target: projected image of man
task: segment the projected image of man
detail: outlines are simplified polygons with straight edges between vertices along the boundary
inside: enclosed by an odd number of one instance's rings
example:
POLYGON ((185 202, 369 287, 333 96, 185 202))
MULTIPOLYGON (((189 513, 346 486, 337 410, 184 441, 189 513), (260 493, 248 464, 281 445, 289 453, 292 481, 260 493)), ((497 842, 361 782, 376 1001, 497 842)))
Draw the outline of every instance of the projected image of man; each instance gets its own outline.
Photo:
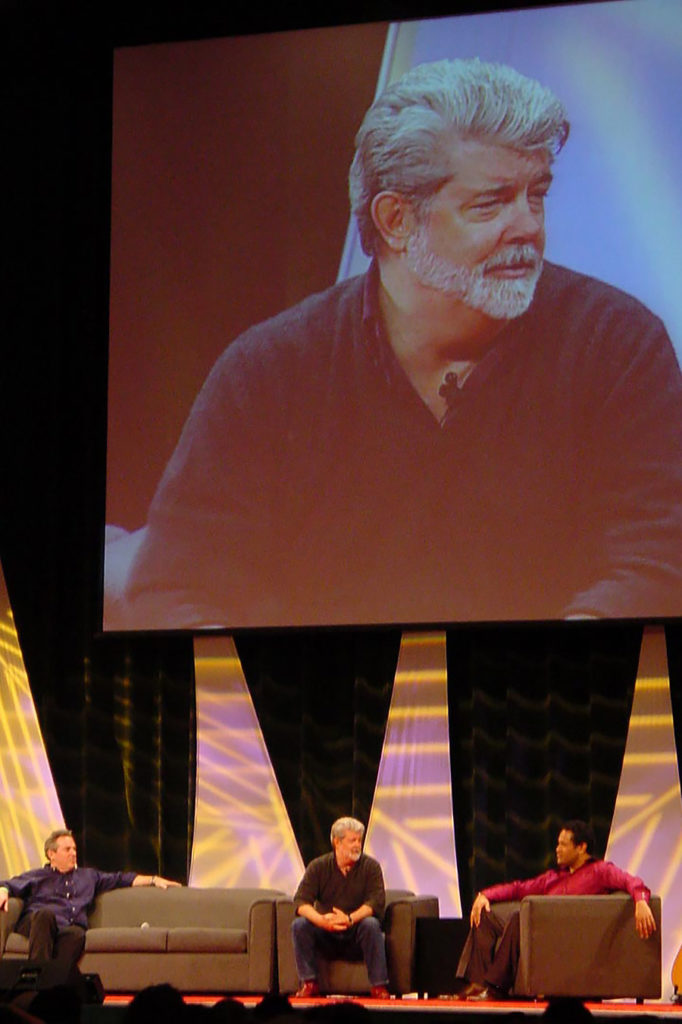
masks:
POLYGON ((419 65, 386 89, 370 107, 358 132, 350 177, 351 205, 370 268, 247 331, 225 349, 203 387, 155 496, 128 583, 126 623, 141 628, 544 619, 574 617, 646 617, 678 614, 682 579, 682 382, 674 351, 662 322, 634 298, 599 281, 545 261, 545 207, 558 156, 570 133, 566 111, 549 89, 507 67, 470 59, 419 65))

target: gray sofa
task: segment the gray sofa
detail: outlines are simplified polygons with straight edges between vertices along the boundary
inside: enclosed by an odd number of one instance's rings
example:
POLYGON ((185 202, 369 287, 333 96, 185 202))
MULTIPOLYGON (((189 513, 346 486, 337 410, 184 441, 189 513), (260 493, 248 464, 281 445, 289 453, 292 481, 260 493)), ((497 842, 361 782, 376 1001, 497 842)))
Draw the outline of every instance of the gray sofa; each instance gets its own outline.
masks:
MULTIPOLYGON (((275 989, 275 902, 284 895, 275 890, 254 888, 173 888, 133 887, 100 894, 91 908, 84 955, 79 963, 82 972, 99 974, 106 993, 135 992, 151 984, 168 982, 184 992, 267 993, 275 989)), ((12 897, 8 914, 0 914, 0 955, 7 958, 27 958, 28 940, 12 930, 21 912, 23 902, 12 897)))
MULTIPOLYGON (((491 908, 505 919, 515 910, 520 910, 520 959, 513 994, 526 997, 572 997, 599 999, 632 998, 637 1000, 661 998, 661 902, 658 896, 651 896, 650 904, 658 930, 647 940, 640 939, 635 928, 633 900, 625 893, 614 893, 607 895, 572 896, 530 896, 517 903, 496 903, 491 908)), ((457 970, 459 976, 465 975, 470 953, 470 940, 466 941, 457 970)))
MULTIPOLYGON (((439 917, 439 899, 433 895, 416 895, 410 891, 387 889, 386 894, 386 910, 384 922, 389 978, 389 989, 393 994, 400 995, 415 991, 417 987, 415 972, 416 922, 419 917, 439 917)), ((324 960, 319 965, 318 980, 322 994, 336 993, 353 994, 369 993, 370 985, 364 961, 324 960)), ((293 898, 281 897, 276 902, 279 991, 288 995, 296 991, 299 981, 296 970, 291 933, 291 925, 294 918, 293 898)))

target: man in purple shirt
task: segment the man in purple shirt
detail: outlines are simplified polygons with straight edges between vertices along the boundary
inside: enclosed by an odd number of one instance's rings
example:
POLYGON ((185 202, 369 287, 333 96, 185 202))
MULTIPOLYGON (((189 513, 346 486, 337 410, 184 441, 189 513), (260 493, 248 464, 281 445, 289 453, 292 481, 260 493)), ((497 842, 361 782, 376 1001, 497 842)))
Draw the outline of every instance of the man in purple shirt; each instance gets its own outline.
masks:
POLYGON ((473 903, 470 916, 471 930, 468 944, 470 955, 464 975, 468 982, 459 997, 471 1001, 492 1001, 505 998, 513 985, 519 958, 519 912, 512 914, 506 924, 491 908, 491 902, 518 901, 529 895, 595 895, 624 890, 632 896, 635 908, 635 927, 641 939, 648 939, 656 929, 654 917, 649 905, 650 891, 641 878, 629 874, 611 862, 595 859, 593 853, 595 843, 593 831, 584 821, 574 820, 565 823, 559 833, 556 850, 557 867, 533 878, 494 885, 479 892, 473 903))
POLYGON ((98 893, 131 886, 155 886, 163 889, 180 884, 155 875, 150 876, 129 872, 108 873, 91 868, 79 868, 77 864, 77 848, 72 832, 66 829, 56 829, 45 839, 44 850, 48 862, 44 867, 27 871, 0 884, 0 912, 7 911, 10 896, 24 900, 24 906, 15 930, 29 939, 29 958, 33 960, 55 960, 63 965, 67 973, 78 961, 83 951, 87 926, 87 911, 98 893))

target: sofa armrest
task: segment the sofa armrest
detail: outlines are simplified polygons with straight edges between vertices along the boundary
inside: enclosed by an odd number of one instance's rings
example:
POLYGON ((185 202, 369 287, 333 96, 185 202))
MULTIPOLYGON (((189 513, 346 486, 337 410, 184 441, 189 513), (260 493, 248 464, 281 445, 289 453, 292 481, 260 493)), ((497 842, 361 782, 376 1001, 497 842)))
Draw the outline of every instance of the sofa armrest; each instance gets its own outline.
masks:
POLYGON ((0 957, 4 952, 9 935, 14 929, 23 909, 23 900, 16 897, 10 897, 9 899, 7 912, 0 913, 0 957))
POLYGON ((249 978, 249 991, 270 992, 274 991, 276 964, 275 895, 265 896, 255 899, 249 910, 248 930, 249 978))
POLYGON ((650 903, 658 930, 647 940, 640 939, 635 928, 633 900, 627 894, 615 893, 607 895, 526 897, 521 904, 521 947, 519 969, 514 989, 520 995, 568 996, 583 998, 661 998, 661 904, 659 896, 652 896, 650 903), (579 941, 557 942, 558 935, 570 938, 579 936, 579 941))
POLYGON ((298 977, 295 962, 291 929, 295 914, 293 897, 285 896, 277 899, 275 905, 276 929, 277 968, 278 976, 278 991, 283 994, 292 994, 298 989, 298 977))
POLYGON ((396 897, 387 902, 384 924, 390 990, 397 994, 404 994, 416 990, 415 970, 416 962, 416 922, 418 918, 439 918, 439 904, 437 896, 405 894, 396 897))

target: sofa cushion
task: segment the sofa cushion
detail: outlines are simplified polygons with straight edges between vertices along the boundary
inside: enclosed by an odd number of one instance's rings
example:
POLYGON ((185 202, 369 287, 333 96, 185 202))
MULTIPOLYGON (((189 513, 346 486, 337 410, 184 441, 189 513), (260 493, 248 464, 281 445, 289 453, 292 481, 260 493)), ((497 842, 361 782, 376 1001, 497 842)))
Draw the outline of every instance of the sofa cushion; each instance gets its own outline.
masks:
POLYGON ((241 929, 221 928, 188 927, 169 929, 167 935, 167 952, 202 953, 247 953, 247 933, 241 929))
POLYGON ((221 928, 226 926, 248 930, 253 906, 259 903, 269 903, 282 894, 275 890, 253 889, 203 889, 188 887, 162 889, 154 887, 129 887, 97 895, 89 917, 89 928, 139 926, 147 922, 152 926, 170 928, 198 924, 204 927, 221 928))
POLYGON ((122 927, 111 928, 96 928, 87 930, 85 952, 165 952, 167 947, 167 929, 156 927, 122 927))

